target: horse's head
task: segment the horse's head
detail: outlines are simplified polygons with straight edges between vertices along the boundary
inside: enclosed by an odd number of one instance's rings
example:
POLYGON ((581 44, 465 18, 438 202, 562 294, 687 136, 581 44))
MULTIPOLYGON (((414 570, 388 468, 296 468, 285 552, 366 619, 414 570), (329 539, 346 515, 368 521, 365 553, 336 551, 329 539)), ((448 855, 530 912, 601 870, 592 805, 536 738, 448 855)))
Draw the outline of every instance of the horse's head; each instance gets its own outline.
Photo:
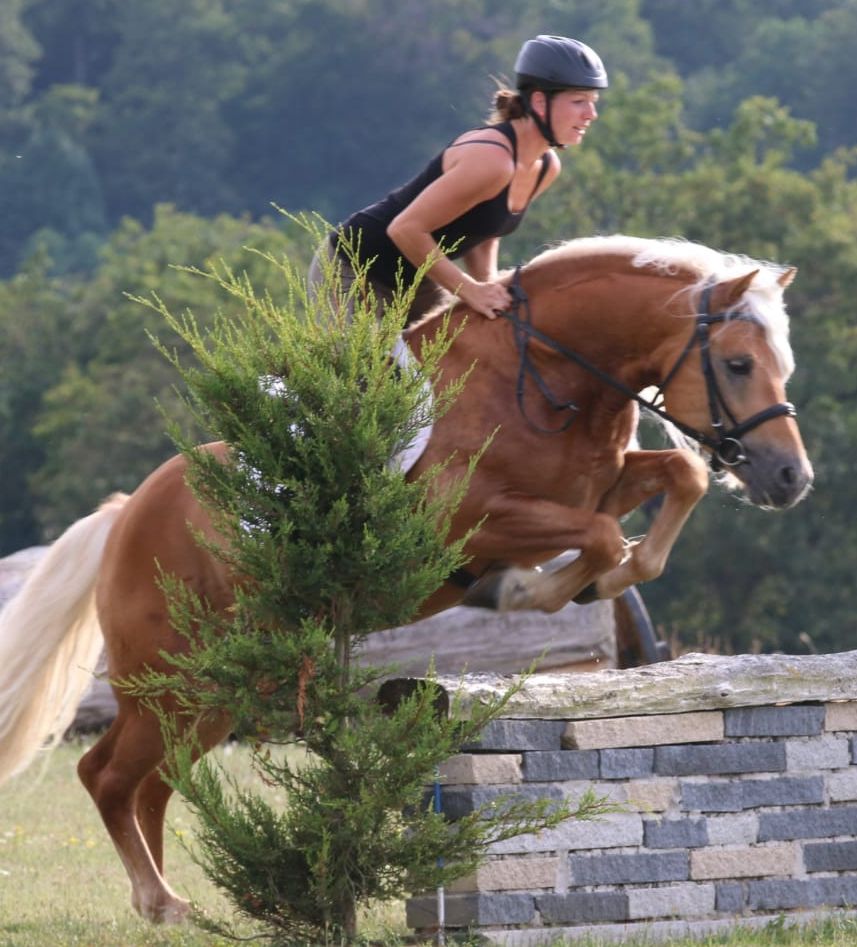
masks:
POLYGON ((699 440, 712 452, 712 467, 741 483, 752 503, 767 508, 787 508, 804 497, 814 476, 800 436, 793 407, 785 400, 785 385, 795 365, 788 339, 788 323, 783 303, 783 292, 795 277, 795 269, 776 271, 769 267, 759 267, 734 278, 710 282, 694 289, 693 296, 697 301, 693 336, 675 366, 664 394, 668 412, 703 436, 699 440))

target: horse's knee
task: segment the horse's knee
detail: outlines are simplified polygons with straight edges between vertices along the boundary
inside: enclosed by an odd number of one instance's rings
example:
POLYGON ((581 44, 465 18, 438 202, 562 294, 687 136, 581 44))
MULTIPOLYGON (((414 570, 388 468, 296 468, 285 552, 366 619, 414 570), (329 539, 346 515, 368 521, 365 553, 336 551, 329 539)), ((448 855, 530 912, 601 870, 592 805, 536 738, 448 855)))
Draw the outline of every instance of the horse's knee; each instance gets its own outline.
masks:
POLYGON ((665 471, 669 480, 668 492, 692 505, 699 501, 707 492, 709 485, 709 478, 708 467, 705 459, 689 450, 675 450, 667 460, 665 471))
POLYGON ((625 545, 622 531, 616 519, 606 514, 595 513, 588 531, 586 550, 587 561, 591 568, 597 572, 602 573, 619 565, 623 559, 625 545))

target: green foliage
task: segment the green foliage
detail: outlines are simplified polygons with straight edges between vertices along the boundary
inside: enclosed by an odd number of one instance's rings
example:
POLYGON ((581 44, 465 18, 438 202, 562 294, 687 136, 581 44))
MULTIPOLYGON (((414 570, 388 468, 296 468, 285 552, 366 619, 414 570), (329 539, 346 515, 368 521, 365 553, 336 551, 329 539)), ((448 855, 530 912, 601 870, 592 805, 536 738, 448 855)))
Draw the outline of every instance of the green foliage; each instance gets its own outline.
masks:
POLYGON ((40 253, 31 260, 28 268, 6 283, 0 283, 0 360, 4 368, 0 381, 0 452, 7 460, 0 468, 0 533, 5 551, 12 551, 35 542, 39 534, 29 490, 28 476, 44 462, 44 450, 33 433, 42 393, 53 385, 65 359, 68 322, 63 294, 50 285, 46 272, 47 262, 40 253))
POLYGON ((3 225, 0 231, 0 271, 12 271, 25 260, 34 235, 47 229, 69 238, 104 237, 107 229, 101 185, 90 155, 81 143, 81 126, 85 126, 93 104, 94 93, 75 87, 53 89, 41 101, 33 129, 27 138, 16 146, 16 155, 7 154, 0 158, 0 185, 4 191, 3 208, 3 225))
MULTIPOLYGON (((0 103, 5 103, 5 108, 19 105, 24 99, 30 88, 34 71, 33 65, 39 54, 39 47, 31 33, 27 29, 22 18, 22 12, 27 0, 0 0, 0 103)), ((2 114, 0 114, 0 128, 2 128, 2 114)))
POLYGON ((110 69, 105 77, 102 116, 92 136, 92 151, 99 166, 112 168, 104 180, 105 193, 115 221, 120 213, 147 221, 155 204, 165 202, 206 215, 245 209, 246 205, 237 202, 225 176, 233 136, 221 111, 222 102, 232 94, 247 67, 235 53, 234 23, 222 4, 203 0, 153 0, 145 4, 117 4, 114 22, 120 42, 114 46, 110 69))
MULTIPOLYGON (((196 301, 203 312, 225 305, 225 319, 230 299, 212 282, 202 281, 172 266, 176 260, 189 266, 208 266, 222 260, 225 265, 243 266, 256 283, 277 294, 281 279, 277 268, 258 254, 248 254, 244 248, 248 243, 276 255, 292 247, 295 242, 287 227, 220 216, 209 221, 159 206, 151 229, 127 220, 101 252, 99 265, 91 280, 47 279, 41 292, 63 311, 63 329, 49 344, 59 347, 61 359, 49 372, 39 369, 42 398, 30 407, 39 411, 31 432, 44 453, 38 472, 30 470, 32 496, 44 535, 51 537, 116 489, 133 490, 152 469, 174 452, 155 400, 177 417, 189 419, 175 390, 181 377, 151 346, 148 335, 157 331, 164 345, 181 354, 189 350, 179 337, 164 331, 163 321, 127 298, 124 294, 146 294, 157 285, 166 304, 181 309, 196 301)), ((46 341, 36 336, 31 344, 42 347, 46 341)))
MULTIPOLYGON (((74 141, 79 160, 95 170, 98 184, 84 218, 105 212, 112 227, 129 215, 147 223, 156 204, 168 202, 194 214, 264 213, 272 201, 295 210, 315 208, 334 220, 378 197, 419 169, 428 155, 488 112, 494 76, 510 78, 519 43, 537 31, 581 36, 602 52, 612 79, 604 110, 614 109, 613 87, 623 77, 636 87, 655 77, 680 76, 689 91, 684 104, 693 128, 721 128, 742 99, 760 95, 776 99, 796 115, 818 123, 820 147, 796 157, 805 168, 836 147, 856 143, 849 99, 857 14, 853 4, 829 0, 575 0, 559 4, 552 0, 446 0, 344 3, 340 0, 259 0, 230 5, 212 0, 156 0, 141 6, 109 0, 8 0, 1 6, 0 125, 11 130, 12 155, 40 128, 42 104, 60 88, 76 88, 98 101, 93 123, 74 141)), ((13 272, 27 238, 50 225, 50 211, 32 186, 33 211, 28 221, 0 213, 0 272, 13 272)), ((6 193, 5 172, 15 178, 14 162, 0 162, 0 194, 6 193)), ((640 120, 657 101, 642 105, 640 120)), ((26 173, 39 177, 35 162, 26 173)))

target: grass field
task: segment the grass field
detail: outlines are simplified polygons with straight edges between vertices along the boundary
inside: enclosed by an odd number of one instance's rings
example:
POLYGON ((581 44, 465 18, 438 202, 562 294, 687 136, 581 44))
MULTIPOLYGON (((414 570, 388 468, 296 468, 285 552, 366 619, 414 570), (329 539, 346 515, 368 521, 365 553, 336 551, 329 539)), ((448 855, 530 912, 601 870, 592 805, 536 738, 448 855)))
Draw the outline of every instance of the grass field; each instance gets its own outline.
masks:
MULTIPOLYGON (((230 942, 206 933, 193 926, 159 927, 138 920, 130 906, 128 880, 91 801, 76 778, 75 765, 84 748, 77 744, 64 744, 40 764, 0 789, 0 947, 223 947, 230 942)), ((193 839, 193 819, 180 800, 173 801, 168 814, 167 874, 175 890, 213 916, 230 918, 230 907, 183 849, 182 841, 193 839)), ((765 930, 695 941, 672 941, 669 947, 689 947, 692 943, 716 947, 856 947, 857 922, 833 918, 828 922, 801 931, 777 924, 765 930)), ((360 927, 369 940, 387 945, 402 944, 407 936, 402 905, 387 905, 367 914, 360 927)), ((253 778, 242 750, 219 751, 227 769, 242 780, 253 778)), ((590 941, 577 947, 595 947, 598 941, 590 941)))
MULTIPOLYGON (((200 931, 196 926, 157 927, 138 919, 130 904, 130 887, 123 868, 95 808, 76 776, 76 764, 85 747, 78 744, 64 744, 46 759, 0 789, 0 947, 151 947, 212 947, 229 942, 200 931)), ((169 806, 166 845, 167 872, 172 888, 209 914, 222 918, 232 918, 229 904, 193 862, 182 843, 192 838, 193 818, 178 797, 169 806)), ((398 939, 405 933, 403 905, 380 909, 364 920, 364 927, 380 940, 398 939)), ((240 780, 252 779, 244 752, 220 750, 219 754, 227 769, 240 780)))

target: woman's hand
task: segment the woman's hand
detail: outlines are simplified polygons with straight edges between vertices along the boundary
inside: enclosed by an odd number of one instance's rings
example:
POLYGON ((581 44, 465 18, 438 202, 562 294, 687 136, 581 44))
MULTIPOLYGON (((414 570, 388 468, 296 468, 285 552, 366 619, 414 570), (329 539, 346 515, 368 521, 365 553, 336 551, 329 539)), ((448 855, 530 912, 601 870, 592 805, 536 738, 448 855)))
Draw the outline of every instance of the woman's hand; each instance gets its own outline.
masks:
POLYGON ((458 297, 471 309, 490 319, 496 318, 497 314, 510 308, 512 304, 512 299, 508 289, 504 284, 494 281, 481 282, 465 277, 457 293, 458 297))

